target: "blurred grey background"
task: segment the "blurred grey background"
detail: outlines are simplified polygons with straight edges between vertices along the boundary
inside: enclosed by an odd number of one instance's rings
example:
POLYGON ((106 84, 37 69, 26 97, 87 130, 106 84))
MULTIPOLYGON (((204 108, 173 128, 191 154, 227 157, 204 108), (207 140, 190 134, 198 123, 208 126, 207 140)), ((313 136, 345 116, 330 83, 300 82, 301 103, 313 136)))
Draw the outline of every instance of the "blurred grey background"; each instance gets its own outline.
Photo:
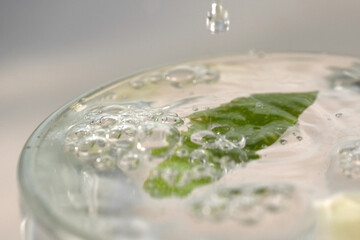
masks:
POLYGON ((205 27, 206 14, 210 7, 211 0, 121 0, 66 0, 62 1, 30 0, 0 0, 0 148, 1 152, 0 167, 0 239, 20 239, 19 228, 21 220, 18 205, 18 195, 16 177, 16 166, 23 145, 32 132, 48 115, 67 102, 81 94, 118 77, 149 67, 198 58, 229 54, 246 54, 251 48, 267 52, 290 51, 322 52, 356 56, 360 56, 360 32, 359 28, 360 16, 360 0, 223 0, 224 5, 229 11, 231 23, 230 32, 212 36, 205 27))

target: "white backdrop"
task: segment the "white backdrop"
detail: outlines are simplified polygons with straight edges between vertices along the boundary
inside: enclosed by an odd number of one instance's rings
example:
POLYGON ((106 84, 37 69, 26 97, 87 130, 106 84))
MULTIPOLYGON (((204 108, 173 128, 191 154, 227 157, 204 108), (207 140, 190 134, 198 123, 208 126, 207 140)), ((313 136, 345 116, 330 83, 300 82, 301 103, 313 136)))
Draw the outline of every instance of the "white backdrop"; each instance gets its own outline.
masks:
POLYGON ((0 148, 1 152, 0 167, 0 239, 21 239, 18 232, 20 221, 16 175, 16 167, 21 148, 31 133, 42 120, 59 107, 82 93, 125 74, 158 65, 209 56, 240 53, 245 53, 254 48, 267 52, 278 51, 311 51, 360 56, 360 32, 359 28, 360 16, 360 0, 222 0, 229 11, 231 22, 230 32, 218 35, 210 35, 205 26, 206 13, 210 7, 210 0, 121 0, 68 0, 62 1, 28 0, 0 0, 0 148))

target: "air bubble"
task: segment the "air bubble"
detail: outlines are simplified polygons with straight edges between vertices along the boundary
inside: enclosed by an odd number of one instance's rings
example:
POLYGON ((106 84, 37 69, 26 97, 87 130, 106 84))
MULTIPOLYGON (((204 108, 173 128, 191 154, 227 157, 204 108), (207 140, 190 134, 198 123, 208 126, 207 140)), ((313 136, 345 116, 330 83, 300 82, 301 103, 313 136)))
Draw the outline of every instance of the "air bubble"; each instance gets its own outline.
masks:
POLYGON ((166 74, 165 79, 171 83, 174 87, 176 87, 180 88, 190 83, 193 83, 196 77, 196 73, 191 69, 185 68, 178 68, 171 70, 166 74))
POLYGON ((347 144, 347 146, 342 147, 338 152, 337 159, 338 157, 338 162, 341 172, 342 170, 343 175, 351 179, 359 179, 360 177, 360 141, 355 141, 347 144))
POLYGON ((64 146, 66 151, 71 152, 76 157, 83 162, 88 160, 92 161, 99 170, 104 169, 110 169, 115 165, 124 170, 128 170, 135 169, 141 161, 151 160, 152 157, 157 157, 166 155, 173 149, 180 139, 180 134, 176 127, 181 125, 185 122, 175 113, 166 111, 162 109, 150 108, 148 104, 142 103, 137 104, 119 105, 114 104, 106 106, 96 106, 84 113, 84 120, 70 128, 66 135, 64 146), (116 158, 117 162, 111 161, 106 157, 116 158))
POLYGON ((116 165, 115 160, 114 158, 108 155, 103 155, 105 156, 98 157, 95 161, 95 168, 102 171, 113 169, 114 169, 116 165))
POLYGON ((264 214, 265 213, 263 208, 259 205, 259 201, 257 197, 253 195, 245 195, 231 202, 229 209, 230 215, 234 220, 238 221, 243 224, 247 225, 251 225, 256 223, 260 221, 261 218, 264 214))
POLYGON ((236 162, 229 157, 228 156, 224 156, 218 159, 215 159, 215 163, 216 162, 220 164, 220 168, 222 169, 224 173, 227 173, 232 169, 236 167, 236 162))
POLYGON ((294 186, 283 184, 259 185, 248 184, 237 187, 231 188, 222 188, 216 191, 211 191, 211 195, 207 196, 206 195, 199 201, 194 202, 192 208, 198 217, 212 219, 230 219, 244 225, 252 225, 258 223, 262 220, 264 215, 286 209, 289 203, 294 200, 294 186))
POLYGON ((216 144, 217 137, 212 131, 206 130, 202 130, 204 131, 199 131, 192 134, 190 137, 191 142, 192 142, 201 146, 204 148, 209 149, 214 149, 218 147, 217 142, 216 144))
POLYGON ((162 149, 161 154, 157 154, 158 156, 166 154, 177 144, 180 138, 180 134, 178 130, 174 127, 170 125, 160 123, 152 122, 144 122, 139 129, 141 130, 141 134, 138 135, 138 141, 137 148, 142 151, 156 149, 162 149))
POLYGON ((88 137, 90 138, 86 138, 77 145, 76 145, 75 149, 79 157, 86 157, 91 158, 100 154, 105 150, 106 145, 106 141, 104 138, 96 137, 88 137))
POLYGON ((181 158, 188 157, 189 155, 188 151, 187 149, 181 148, 182 149, 178 149, 176 152, 176 155, 181 158))
POLYGON ((145 86, 146 84, 146 83, 145 79, 141 78, 137 78, 139 79, 134 79, 129 82, 130 86, 134 88, 135 89, 139 89, 145 86))
POLYGON ((163 80, 163 75, 160 73, 156 73, 145 77, 146 81, 153 84, 156 84, 163 80))
POLYGON ((221 135, 225 134, 230 131, 230 127, 226 125, 222 125, 216 124, 212 126, 211 129, 214 133, 221 135))
POLYGON ((221 173, 213 166, 209 164, 201 164, 194 166, 189 174, 190 179, 193 180, 199 180, 205 178, 210 178, 211 180, 215 180, 221 177, 221 173))
POLYGON ((338 118, 339 118, 343 117, 343 113, 337 113, 334 115, 338 118))
POLYGON ((115 117, 108 115, 110 116, 104 116, 100 118, 99 123, 101 127, 105 128, 109 127, 113 125, 117 122, 117 119, 115 117))
POLYGON ((176 114, 177 115, 169 114, 168 112, 168 114, 162 117, 161 118, 161 122, 163 123, 170 124, 174 126, 179 126, 183 125, 184 122, 182 118, 181 118, 176 114))
POLYGON ((170 186, 174 186, 178 178, 179 174, 179 172, 175 169, 171 168, 162 169, 160 174, 162 179, 170 186))
POLYGON ((195 149, 190 155, 189 162, 192 164, 196 164, 200 163, 205 164, 208 162, 208 157, 205 151, 206 150, 200 149, 195 149))
POLYGON ((259 102, 255 104, 255 107, 258 108, 262 109, 263 107, 263 103, 259 102))
POLYGON ((132 170, 136 169, 140 162, 140 159, 138 154, 137 153, 129 152, 129 153, 125 155, 121 158, 118 160, 117 164, 120 169, 127 170, 132 170))

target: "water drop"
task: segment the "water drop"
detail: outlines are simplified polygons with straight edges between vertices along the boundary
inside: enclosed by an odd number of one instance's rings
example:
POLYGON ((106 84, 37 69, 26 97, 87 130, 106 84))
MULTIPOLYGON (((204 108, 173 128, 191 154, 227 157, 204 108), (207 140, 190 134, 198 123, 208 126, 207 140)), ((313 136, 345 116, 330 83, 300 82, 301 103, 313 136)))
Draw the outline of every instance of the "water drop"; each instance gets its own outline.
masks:
POLYGON ((303 139, 303 137, 302 136, 298 136, 296 137, 298 141, 302 141, 303 139))
POLYGON ((212 2, 211 6, 211 10, 208 12, 206 22, 207 27, 210 31, 212 35, 213 34, 229 31, 229 27, 230 23, 228 11, 224 8, 220 1, 221 0, 217 0, 212 2))
POLYGON ((280 139, 280 144, 282 145, 286 145, 287 144, 287 140, 283 139, 280 139))

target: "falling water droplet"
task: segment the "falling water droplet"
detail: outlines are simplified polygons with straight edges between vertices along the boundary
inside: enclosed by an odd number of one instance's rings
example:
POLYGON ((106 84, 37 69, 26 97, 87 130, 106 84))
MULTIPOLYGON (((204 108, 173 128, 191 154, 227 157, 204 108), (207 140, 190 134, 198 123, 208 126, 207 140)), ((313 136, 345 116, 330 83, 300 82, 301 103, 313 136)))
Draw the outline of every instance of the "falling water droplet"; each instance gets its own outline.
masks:
POLYGON ((228 12, 222 5, 220 0, 216 0, 212 2, 211 6, 211 10, 208 12, 206 22, 207 27, 210 31, 213 34, 230 31, 229 30, 229 26, 230 24, 228 12))

